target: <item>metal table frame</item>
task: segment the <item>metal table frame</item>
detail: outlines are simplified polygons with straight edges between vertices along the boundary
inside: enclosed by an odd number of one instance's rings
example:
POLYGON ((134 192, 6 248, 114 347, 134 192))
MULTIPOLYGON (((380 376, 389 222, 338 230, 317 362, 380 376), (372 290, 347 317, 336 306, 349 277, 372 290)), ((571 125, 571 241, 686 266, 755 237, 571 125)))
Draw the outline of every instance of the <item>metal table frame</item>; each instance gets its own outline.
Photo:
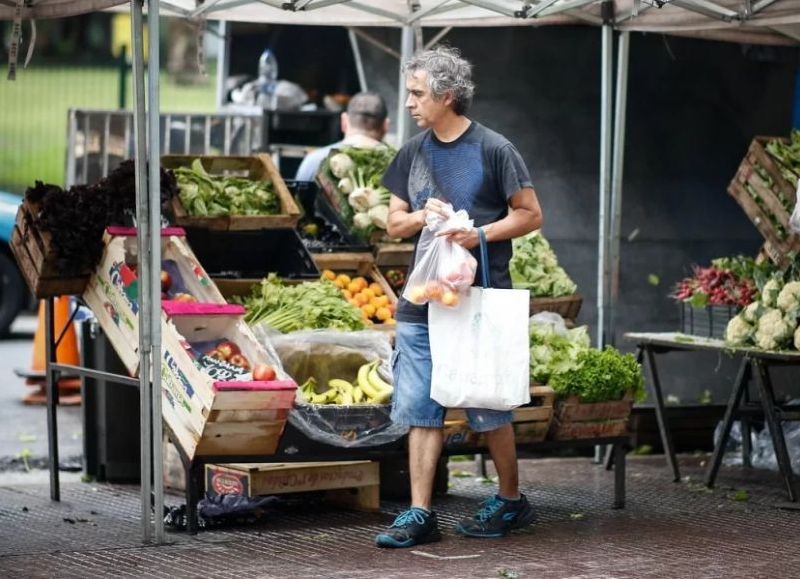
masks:
POLYGON ((793 472, 782 428, 784 422, 800 420, 800 411, 784 409, 776 400, 769 372, 770 366, 800 366, 800 354, 781 352, 770 352, 747 348, 729 348, 722 341, 702 338, 677 339, 674 333, 654 333, 650 334, 628 333, 625 338, 636 343, 639 351, 639 360, 645 357, 656 396, 656 412, 666 456, 676 480, 681 480, 666 416, 656 364, 656 355, 678 351, 690 352, 705 351, 725 352, 741 358, 724 416, 721 436, 715 447, 705 475, 705 484, 710 488, 714 486, 734 420, 738 417, 742 422, 743 444, 743 465, 750 468, 751 443, 750 438, 750 419, 755 414, 762 414, 771 435, 780 471, 790 502, 798 502, 797 480, 793 472), (747 383, 752 374, 755 378, 759 394, 758 402, 751 401, 747 383))

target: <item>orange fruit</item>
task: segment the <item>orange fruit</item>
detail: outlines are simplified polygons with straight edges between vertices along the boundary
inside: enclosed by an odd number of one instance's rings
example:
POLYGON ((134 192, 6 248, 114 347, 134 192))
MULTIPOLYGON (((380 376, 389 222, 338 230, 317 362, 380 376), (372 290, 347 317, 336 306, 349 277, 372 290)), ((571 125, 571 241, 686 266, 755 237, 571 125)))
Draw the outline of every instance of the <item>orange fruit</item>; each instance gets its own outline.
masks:
POLYGON ((375 313, 378 320, 384 321, 384 322, 392 317, 392 313, 388 308, 384 307, 379 307, 375 313))
POLYGON ((361 306, 362 311, 367 317, 371 317, 376 314, 376 307, 371 304, 367 303, 367 304, 361 306))
POLYGON ((377 296, 376 295, 370 288, 363 288, 360 293, 366 297, 368 301, 369 300, 377 296))
POLYGON ((333 281, 335 280, 337 276, 336 276, 335 272, 326 269, 322 271, 322 278, 328 280, 333 281))
POLYGON ((351 278, 345 274, 338 274, 340 275, 336 276, 335 281, 339 287, 346 288, 351 281, 351 278))
POLYGON ((357 294, 362 289, 359 283, 355 281, 351 281, 345 288, 353 294, 357 294))
POLYGON ((376 282, 371 282, 368 287, 372 290, 376 297, 377 296, 382 296, 384 292, 383 291, 380 285, 376 282))
POLYGON ((352 280, 360 285, 360 290, 358 291, 362 290, 368 286, 368 283, 366 279, 362 276, 357 277, 352 280))
POLYGON ((362 293, 357 293, 353 298, 358 305, 358 306, 362 306, 368 303, 368 298, 362 293))
POLYGON ((396 320, 393 318, 389 318, 383 322, 386 325, 396 325, 396 320))
POLYGON ((441 299, 442 304, 449 306, 456 306, 459 301, 459 297, 457 293, 448 290, 443 293, 441 299))
POLYGON ((350 290, 344 289, 342 292, 345 298, 349 300, 352 299, 353 295, 350 290))

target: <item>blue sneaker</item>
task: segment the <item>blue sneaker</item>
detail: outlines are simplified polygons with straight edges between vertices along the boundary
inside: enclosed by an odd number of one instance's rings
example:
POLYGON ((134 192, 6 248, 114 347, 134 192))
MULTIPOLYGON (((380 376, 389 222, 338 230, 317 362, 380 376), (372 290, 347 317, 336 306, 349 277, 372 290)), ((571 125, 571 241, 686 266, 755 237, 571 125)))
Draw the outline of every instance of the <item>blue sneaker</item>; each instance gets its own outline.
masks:
POLYGON ((496 495, 483 502, 481 508, 473 518, 465 519, 457 523, 455 530, 460 534, 468 537, 491 538, 497 538, 502 537, 512 530, 524 527, 534 523, 536 516, 526 497, 522 494, 519 500, 513 501, 504 499, 496 495))
POLYGON ((438 520, 435 513, 412 507, 412 508, 398 515, 390 527, 376 536, 376 543, 378 547, 395 548, 405 548, 424 543, 435 542, 441 540, 441 534, 438 527, 438 520))

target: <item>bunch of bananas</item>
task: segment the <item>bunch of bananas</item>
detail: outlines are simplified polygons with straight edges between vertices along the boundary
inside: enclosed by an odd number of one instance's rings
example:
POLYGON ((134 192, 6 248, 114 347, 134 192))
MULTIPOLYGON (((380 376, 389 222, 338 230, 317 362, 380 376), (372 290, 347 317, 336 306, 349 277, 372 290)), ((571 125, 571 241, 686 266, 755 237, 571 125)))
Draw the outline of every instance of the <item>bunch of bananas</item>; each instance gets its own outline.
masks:
POLYGON ((311 404, 333 404, 342 405, 365 404, 387 404, 391 398, 393 391, 393 387, 381 378, 377 371, 380 361, 378 360, 363 365, 359 368, 356 381, 352 383, 342 379, 332 379, 327 382, 328 389, 321 393, 317 392, 318 385, 316 380, 311 376, 300 388, 301 395, 305 401, 311 404))

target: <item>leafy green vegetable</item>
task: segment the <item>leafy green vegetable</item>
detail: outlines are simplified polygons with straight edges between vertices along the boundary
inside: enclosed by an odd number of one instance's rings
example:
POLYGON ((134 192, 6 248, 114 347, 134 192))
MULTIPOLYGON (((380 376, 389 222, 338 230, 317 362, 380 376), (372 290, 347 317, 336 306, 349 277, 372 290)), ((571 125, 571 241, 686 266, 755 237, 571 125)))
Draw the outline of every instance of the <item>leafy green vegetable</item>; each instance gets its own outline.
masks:
POLYGON ((550 323, 541 323, 531 322, 529 331, 530 337, 530 372, 531 380, 536 382, 547 383, 552 376, 577 368, 578 355, 590 347, 590 340, 586 325, 569 330, 563 330, 550 323))
POLYGON ((190 215, 206 217, 214 217, 224 215, 272 215, 280 213, 280 202, 270 182, 253 180, 234 176, 218 176, 207 173, 200 159, 195 159, 189 167, 181 167, 174 170, 179 189, 179 197, 183 206, 190 215))
POLYGON ((591 349, 581 352, 577 359, 577 367, 553 376, 549 383, 557 395, 564 396, 576 395, 584 402, 601 402, 621 399, 627 391, 632 390, 635 398, 639 401, 645 397, 644 382, 640 365, 632 354, 623 354, 609 346, 603 350, 591 349))
POLYGON ((320 170, 334 186, 337 197, 337 209, 346 224, 362 237, 367 237, 378 226, 373 219, 367 220, 365 215, 356 221, 355 217, 378 205, 384 205, 388 203, 389 192, 381 184, 381 179, 398 151, 390 146, 382 144, 374 147, 357 147, 347 146, 332 150, 330 155, 321 164, 320 170), (363 203, 354 205, 350 197, 358 190, 360 194, 354 196, 352 200, 363 199, 363 203), (342 155, 351 160, 349 164, 341 161, 346 160, 342 155))
POLYGON ((509 269, 514 289, 529 289, 532 295, 538 297, 560 297, 574 294, 577 288, 575 284, 558 264, 556 256, 547 240, 538 232, 533 232, 523 237, 515 239, 512 244, 513 248, 513 254, 509 264, 509 269))
POLYGON ((252 295, 242 299, 233 298, 235 302, 243 304, 246 308, 245 321, 251 325, 263 323, 281 332, 286 333, 306 329, 320 329, 327 328, 349 330, 359 330, 364 328, 364 321, 361 311, 348 302, 339 288, 329 281, 325 280, 306 282, 296 285, 285 285, 273 273, 253 289, 252 295))

